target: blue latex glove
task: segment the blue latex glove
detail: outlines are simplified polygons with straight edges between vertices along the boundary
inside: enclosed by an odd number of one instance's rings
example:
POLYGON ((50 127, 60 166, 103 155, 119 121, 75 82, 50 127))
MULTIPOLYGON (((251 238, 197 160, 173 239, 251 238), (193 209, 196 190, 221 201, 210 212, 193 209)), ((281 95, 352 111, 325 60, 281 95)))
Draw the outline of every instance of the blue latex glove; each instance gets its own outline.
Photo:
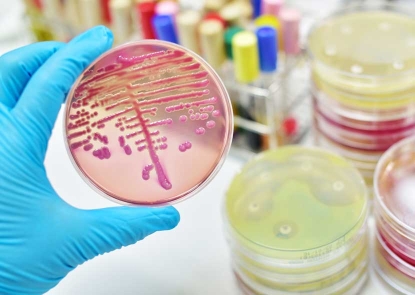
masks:
POLYGON ((134 243, 157 231, 175 228, 179 221, 179 213, 172 207, 156 208, 117 207, 95 210, 81 210, 73 207, 62 200, 56 193, 48 180, 44 165, 44 160, 48 142, 57 116, 63 102, 74 81, 91 62, 111 47, 113 38, 111 33, 106 27, 97 27, 77 37, 67 44, 56 42, 37 43, 15 50, 0 57, 0 294, 43 294, 54 286, 72 270, 79 265, 96 256, 134 243))

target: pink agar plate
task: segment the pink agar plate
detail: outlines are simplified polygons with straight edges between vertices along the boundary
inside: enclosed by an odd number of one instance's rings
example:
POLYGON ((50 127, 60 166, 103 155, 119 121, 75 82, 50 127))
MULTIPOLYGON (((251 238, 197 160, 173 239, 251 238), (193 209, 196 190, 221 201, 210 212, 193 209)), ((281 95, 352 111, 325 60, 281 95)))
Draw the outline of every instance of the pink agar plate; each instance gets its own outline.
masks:
POLYGON ((108 51, 91 64, 77 80, 71 90, 67 99, 65 125, 65 134, 67 146, 72 162, 85 180, 102 194, 117 202, 138 205, 160 206, 175 203, 193 195, 209 183, 221 167, 230 148, 233 129, 232 107, 227 91, 216 73, 202 58, 190 51, 172 43, 156 40, 146 40, 126 44, 108 51))

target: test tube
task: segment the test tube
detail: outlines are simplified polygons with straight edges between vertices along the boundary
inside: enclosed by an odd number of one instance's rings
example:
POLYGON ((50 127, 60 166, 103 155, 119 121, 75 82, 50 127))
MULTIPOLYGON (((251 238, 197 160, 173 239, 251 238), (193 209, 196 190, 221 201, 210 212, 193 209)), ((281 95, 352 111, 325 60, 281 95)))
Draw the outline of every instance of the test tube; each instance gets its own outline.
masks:
POLYGON ((221 22, 224 28, 228 27, 227 26, 227 24, 225 20, 221 17, 219 13, 215 12, 209 12, 205 14, 203 19, 207 20, 209 19, 213 19, 217 20, 221 22))
POLYGON ((234 36, 238 33, 243 31, 245 30, 241 27, 237 26, 233 26, 228 28, 227 28, 224 35, 225 41, 225 48, 227 57, 229 60, 233 60, 232 41, 234 36))
POLYGON ((156 4, 155 9, 155 13, 158 15, 168 15, 173 16, 173 19, 179 11, 179 6, 177 2, 168 0, 166 1, 161 1, 156 4))
POLYGON ((299 26, 301 15, 298 10, 285 8, 280 11, 280 19, 282 24, 282 28, 283 32, 282 32, 284 43, 284 50, 286 55, 293 56, 300 54, 299 37, 299 26))
POLYGON ((222 24, 220 21, 211 19, 212 20, 203 20, 199 27, 199 33, 203 55, 208 63, 217 71, 219 71, 223 65, 226 59, 225 48, 223 40, 224 40, 224 29, 222 24))
POLYGON ((278 58, 277 57, 278 54, 277 49, 277 32, 274 27, 267 26, 257 28, 256 35, 258 39, 259 54, 260 68, 262 73, 264 74, 262 79, 262 87, 268 88, 275 78, 274 75, 277 69, 278 58))
POLYGON ((172 16, 166 15, 155 15, 153 18, 152 22, 154 30, 158 39, 161 40, 172 42, 177 44, 178 42, 176 31, 174 23, 172 16))
POLYGON ((251 4, 253 8, 253 17, 255 18, 260 16, 262 11, 262 0, 251 0, 251 4))
POLYGON ((252 16, 253 10, 252 6, 249 2, 241 1, 234 1, 225 5, 219 12, 220 16, 226 21, 228 25, 234 25, 245 26, 249 21, 252 16))
POLYGON ((115 43, 122 43, 126 41, 131 37, 132 31, 132 27, 131 4, 131 0, 110 0, 109 6, 110 8, 110 12, 112 20, 112 31, 113 29, 115 43))
POLYGON ((284 49, 284 38, 282 32, 282 27, 281 23, 276 16, 268 14, 265 14, 255 19, 254 23, 256 27, 269 26, 273 27, 277 31, 277 35, 278 39, 277 38, 278 45, 278 49, 281 53, 284 49))
MULTIPOLYGON (((102 18, 105 24, 111 24, 111 19, 110 2, 112 0, 101 0, 101 6, 102 18)), ((71 1, 73 0, 69 0, 67 1, 71 1)))
POLYGON ((199 39, 197 30, 198 26, 201 21, 202 17, 199 11, 191 10, 181 12, 177 15, 176 20, 179 43, 185 47, 195 52, 196 53, 200 54, 199 39))
MULTIPOLYGON (((229 83, 234 83, 234 67, 233 62, 232 41, 234 36, 238 33, 244 31, 243 27, 234 26, 228 27, 225 31, 224 36, 225 48, 225 52, 227 57, 227 61, 226 61, 222 70, 223 75, 223 79, 229 83)), ((229 87, 228 92, 232 102, 234 115, 239 115, 237 100, 238 99, 234 99, 239 96, 239 91, 234 87, 229 87)), ((239 129, 234 127, 235 132, 239 131, 239 129)))
POLYGON ((265 15, 272 15, 278 17, 281 9, 284 4, 284 0, 263 0, 262 7, 262 14, 265 15))
POLYGON ((226 0, 205 0, 204 5, 204 10, 207 12, 216 12, 218 11, 230 1, 226 0))
POLYGON ((46 41, 53 40, 54 36, 51 31, 50 27, 48 25, 41 21, 42 15, 42 6, 40 1, 30 1, 26 0, 26 12, 29 18, 30 22, 30 28, 37 41, 46 41))
POLYGON ((82 20, 82 22, 85 28, 89 28, 102 24, 102 14, 101 9, 100 0, 79 0, 81 16, 82 20))
POLYGON ((259 76, 259 57, 257 44, 258 44, 257 38, 255 34, 249 31, 245 31, 235 34, 232 40, 232 50, 234 59, 235 67, 235 76, 237 81, 241 83, 251 83, 255 81, 259 76))
MULTIPOLYGON (((260 88, 269 89, 272 84, 278 80, 277 73, 278 58, 277 43, 277 31, 272 27, 263 26, 257 29, 256 34, 258 41, 259 58, 261 74, 260 83, 260 88)), ((256 121, 266 124, 271 131, 269 135, 265 136, 273 146, 276 146, 278 127, 281 123, 283 114, 282 109, 282 95, 277 95, 276 91, 270 91, 268 97, 256 99, 254 108, 256 121)))
POLYGON ((142 37, 145 39, 155 39, 156 37, 154 29, 152 24, 152 20, 155 15, 155 9, 156 3, 152 1, 147 1, 149 2, 140 2, 136 4, 136 8, 137 18, 139 19, 141 30, 142 37))
POLYGON ((80 5, 79 0, 66 0, 64 4, 64 15, 65 21, 77 31, 81 29, 83 26, 81 14, 80 9, 80 5))
POLYGON ((66 41, 66 36, 65 31, 61 23, 60 19, 63 14, 63 9, 62 4, 60 0, 43 0, 42 5, 42 11, 44 20, 52 30, 55 40, 66 41))
MULTIPOLYGON (((243 31, 236 34, 235 35, 232 40, 232 49, 234 61, 234 65, 235 77, 237 82, 249 85, 254 85, 259 76, 259 65, 258 42, 256 35, 252 32, 248 31, 243 31)), ((254 109, 256 97, 252 95, 245 89, 241 89, 239 93, 239 105, 238 112, 242 118, 249 120, 254 121, 254 109)), ((247 143, 250 148, 257 151, 261 146, 261 136, 259 133, 248 130, 246 131, 247 137, 247 143)))
POLYGON ((43 15, 47 18, 45 19, 52 20, 58 19, 61 17, 62 11, 62 5, 60 0, 43 0, 42 3, 42 9, 43 15))

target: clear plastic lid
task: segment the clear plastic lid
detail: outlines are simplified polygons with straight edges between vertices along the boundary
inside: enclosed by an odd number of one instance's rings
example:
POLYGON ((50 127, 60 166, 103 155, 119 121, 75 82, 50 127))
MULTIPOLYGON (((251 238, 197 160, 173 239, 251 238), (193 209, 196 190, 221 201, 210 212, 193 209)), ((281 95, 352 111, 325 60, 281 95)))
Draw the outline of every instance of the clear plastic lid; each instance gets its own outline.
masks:
MULTIPOLYGON (((382 3, 382 5, 372 4, 358 4, 337 12, 315 25, 308 37, 308 51, 312 59, 315 78, 318 84, 321 82, 329 84, 336 88, 345 89, 350 93, 359 94, 378 95, 381 102, 393 101, 396 97, 389 97, 391 93, 399 92, 401 97, 407 91, 413 92, 415 79, 414 71, 415 65, 415 19, 413 18, 414 8, 410 6, 387 5, 382 3)), ((373 97, 372 96, 366 103, 370 104, 373 97)), ((364 102, 361 98, 360 103, 364 102)))
POLYGON ((67 97, 65 124, 65 139, 70 157, 78 171, 85 180, 105 196, 122 203, 153 206, 171 204, 193 195, 207 184, 216 174, 222 165, 230 147, 233 130, 232 108, 226 89, 213 69, 200 57, 187 49, 172 43, 155 40, 145 40, 126 44, 108 51, 92 63, 76 81, 67 97))
POLYGON ((241 244, 251 249, 254 253, 289 260, 312 260, 326 255, 344 246, 346 242, 354 237, 363 225, 366 217, 368 200, 366 187, 363 178, 355 168, 343 158, 320 149, 296 146, 288 146, 264 152, 249 162, 233 180, 226 194, 225 207, 226 220, 241 244))
POLYGON ((377 165, 374 178, 374 185, 376 200, 380 209, 385 214, 407 234, 415 239, 415 137, 410 137, 399 142, 392 146, 380 159, 377 165))

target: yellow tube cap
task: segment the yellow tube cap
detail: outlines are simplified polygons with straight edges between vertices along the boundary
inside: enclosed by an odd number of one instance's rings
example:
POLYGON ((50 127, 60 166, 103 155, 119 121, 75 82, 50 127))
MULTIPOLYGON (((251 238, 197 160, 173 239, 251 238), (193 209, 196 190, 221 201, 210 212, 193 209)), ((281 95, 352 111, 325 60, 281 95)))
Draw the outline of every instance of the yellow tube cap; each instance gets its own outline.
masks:
POLYGON ((232 50, 234 59, 235 75, 238 82, 245 83, 249 83, 255 81, 259 75, 259 60, 257 44, 257 37, 253 32, 247 31, 236 33, 232 40, 232 50))

